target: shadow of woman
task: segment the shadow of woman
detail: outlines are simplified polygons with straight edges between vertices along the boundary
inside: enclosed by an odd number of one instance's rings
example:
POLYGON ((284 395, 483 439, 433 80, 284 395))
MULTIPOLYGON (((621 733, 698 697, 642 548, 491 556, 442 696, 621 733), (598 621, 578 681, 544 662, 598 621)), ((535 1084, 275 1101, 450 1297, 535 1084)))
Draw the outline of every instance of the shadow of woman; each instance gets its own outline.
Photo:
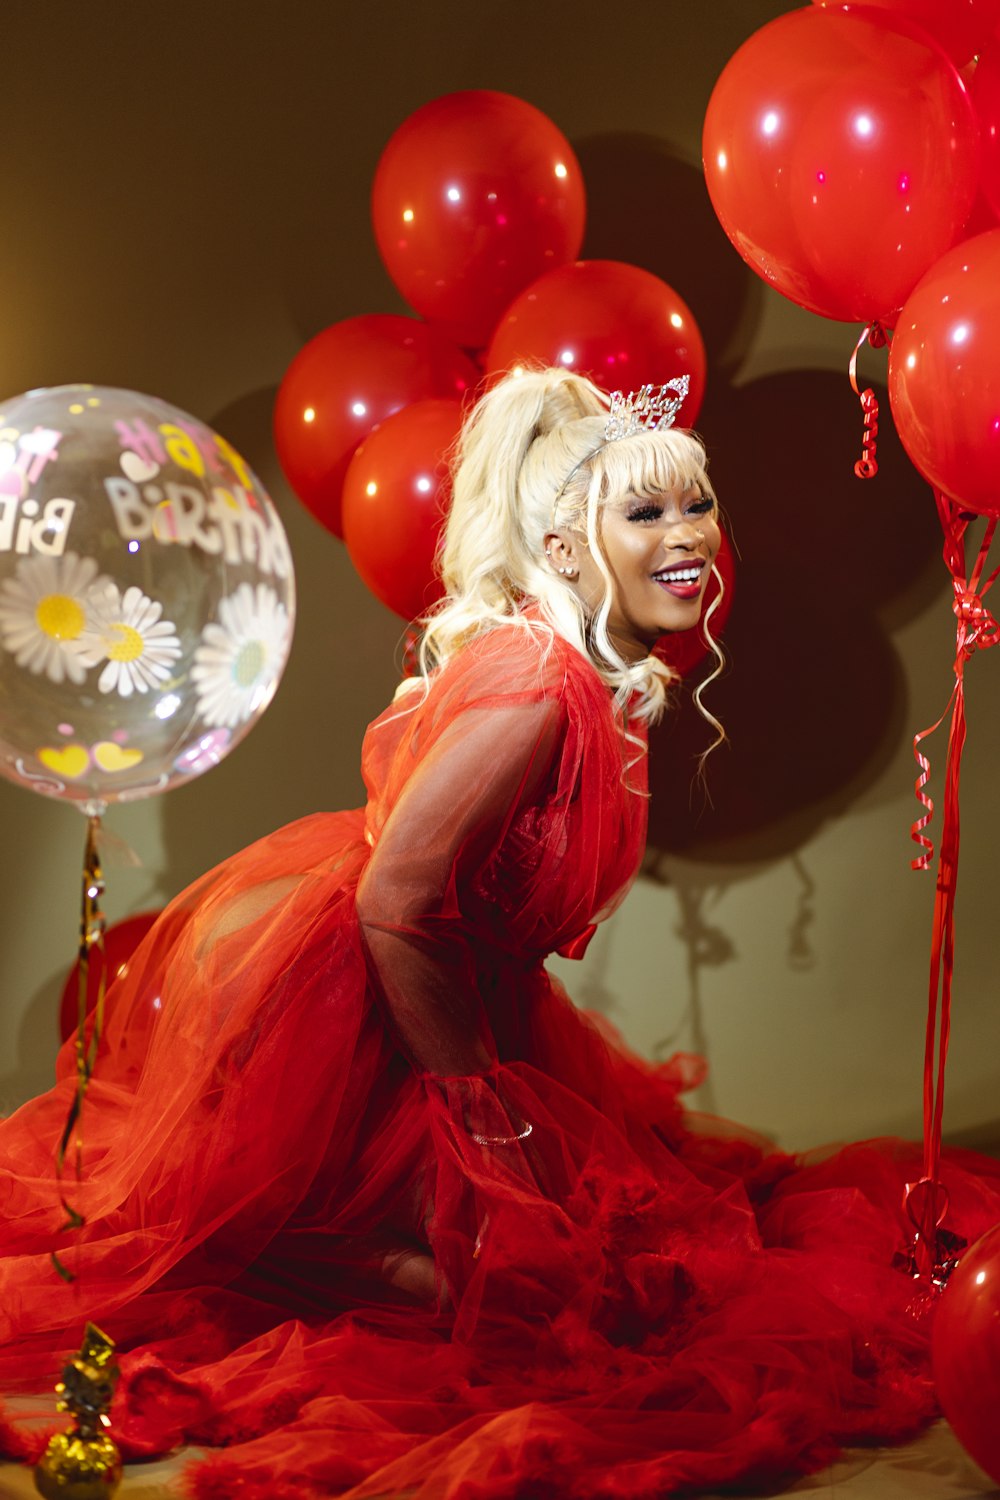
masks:
POLYGON ((653 744, 650 844, 654 850, 725 863, 769 860, 797 851, 825 820, 874 783, 908 731, 906 678, 887 628, 924 607, 944 583, 935 559, 941 542, 934 507, 887 421, 879 434, 880 471, 875 481, 858 481, 852 470, 860 449, 860 415, 845 379, 830 372, 800 370, 768 376, 738 390, 717 381, 706 404, 704 427, 719 438, 710 445, 713 476, 739 556, 733 610, 724 641, 735 668, 710 688, 709 702, 730 739, 707 763, 712 806, 700 795, 678 796, 692 781, 697 755, 708 743, 709 731, 689 705, 667 717, 653 744))

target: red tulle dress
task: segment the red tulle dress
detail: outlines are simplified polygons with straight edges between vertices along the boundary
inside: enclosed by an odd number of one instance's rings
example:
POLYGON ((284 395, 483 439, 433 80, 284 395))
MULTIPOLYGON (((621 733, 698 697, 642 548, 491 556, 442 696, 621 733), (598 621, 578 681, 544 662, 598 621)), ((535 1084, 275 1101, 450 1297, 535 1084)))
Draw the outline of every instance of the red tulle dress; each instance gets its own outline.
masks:
MULTIPOLYGON (((933 1414, 926 1317, 913 1313, 914 1283, 891 1264, 903 1238, 902 1183, 920 1174, 916 1151, 892 1142, 867 1143, 803 1163, 721 1125, 693 1128, 677 1098, 698 1074, 692 1058, 654 1066, 632 1055, 604 1021, 577 1011, 542 965, 550 952, 580 953, 595 922, 614 908, 637 870, 646 827, 645 750, 641 729, 623 724, 593 667, 562 640, 509 624, 485 635, 369 727, 364 746, 366 809, 306 817, 224 862, 170 905, 109 995, 108 1023, 84 1112, 84 1181, 66 1191, 87 1222, 76 1235, 63 1233, 52 1159, 74 1086, 72 1047, 61 1052, 58 1085, 1 1124, 0 1377, 8 1388, 46 1389, 90 1316, 119 1343, 123 1373, 112 1429, 128 1460, 189 1444, 215 1450, 187 1470, 188 1493, 206 1500, 323 1496, 631 1500, 738 1483, 769 1483, 828 1461, 843 1443, 906 1436, 933 1414), (53 1272, 53 1248, 77 1276, 69 1285, 53 1272)), ((1000 1180, 991 1165, 973 1158, 948 1163, 953 1227, 971 1239, 1000 1219, 1000 1180)), ((7 1451, 27 1457, 33 1440, 6 1420, 7 1451)))

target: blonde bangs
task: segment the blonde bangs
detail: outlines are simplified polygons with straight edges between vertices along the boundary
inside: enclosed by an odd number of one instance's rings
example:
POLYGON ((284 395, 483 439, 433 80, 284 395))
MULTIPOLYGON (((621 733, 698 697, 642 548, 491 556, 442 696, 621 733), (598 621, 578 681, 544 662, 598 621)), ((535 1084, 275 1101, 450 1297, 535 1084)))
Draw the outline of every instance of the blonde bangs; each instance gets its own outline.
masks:
POLYGON ((666 492, 697 487, 715 502, 716 497, 707 473, 705 450, 695 434, 679 429, 639 432, 622 441, 610 443, 595 455, 591 465, 594 478, 598 482, 597 497, 599 504, 612 497, 630 494, 651 498, 666 492))

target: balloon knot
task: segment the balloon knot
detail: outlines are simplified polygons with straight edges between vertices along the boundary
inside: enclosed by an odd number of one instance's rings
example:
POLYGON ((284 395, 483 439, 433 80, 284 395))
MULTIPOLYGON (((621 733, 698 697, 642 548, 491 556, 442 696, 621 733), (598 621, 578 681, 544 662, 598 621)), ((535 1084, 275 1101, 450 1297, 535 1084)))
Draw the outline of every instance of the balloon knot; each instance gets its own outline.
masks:
POLYGON ((965 638, 962 642, 962 648, 968 657, 976 648, 984 649, 997 644, 1000 639, 1000 626, 976 592, 956 586, 952 607, 960 626, 964 628, 965 638))

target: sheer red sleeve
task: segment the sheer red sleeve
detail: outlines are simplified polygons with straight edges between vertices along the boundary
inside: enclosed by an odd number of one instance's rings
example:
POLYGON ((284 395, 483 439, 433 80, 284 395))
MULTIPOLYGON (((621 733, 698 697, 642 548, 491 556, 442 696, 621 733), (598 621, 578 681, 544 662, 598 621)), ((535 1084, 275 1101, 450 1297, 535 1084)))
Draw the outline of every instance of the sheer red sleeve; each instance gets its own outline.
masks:
POLYGON ((523 667, 501 683, 491 671, 492 652, 482 653, 476 681, 465 668, 414 711, 414 723, 397 750, 396 780, 405 778, 373 843, 372 856, 357 893, 358 919, 374 982, 401 1045, 418 1070, 440 1076, 470 1075, 489 1071, 497 1054, 479 991, 479 976, 490 963, 490 938, 474 888, 477 875, 497 860, 514 825, 544 798, 558 749, 563 715, 557 687, 540 670, 537 646, 525 657, 518 642, 514 654, 523 667))

